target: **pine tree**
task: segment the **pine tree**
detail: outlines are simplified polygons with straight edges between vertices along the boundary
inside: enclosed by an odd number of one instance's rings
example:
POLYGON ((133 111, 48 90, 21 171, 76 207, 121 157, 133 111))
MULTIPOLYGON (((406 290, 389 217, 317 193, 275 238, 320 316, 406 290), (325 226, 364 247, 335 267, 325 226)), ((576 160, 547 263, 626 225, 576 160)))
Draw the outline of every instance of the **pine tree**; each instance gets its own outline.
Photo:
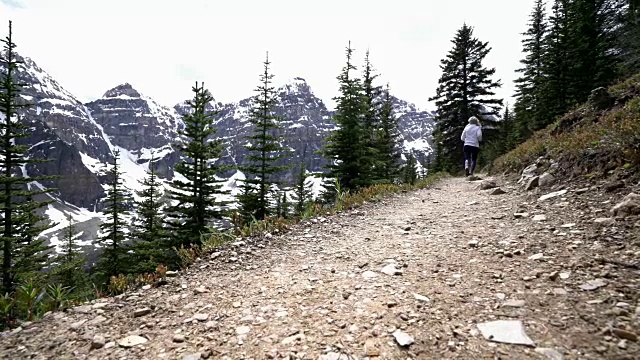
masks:
POLYGON ((69 224, 65 228, 63 232, 63 238, 59 254, 54 259, 55 265, 51 272, 51 276, 54 281, 68 288, 73 288, 75 293, 81 293, 87 284, 88 279, 82 268, 86 261, 86 257, 82 255, 80 246, 76 243, 75 239, 77 232, 71 217, 67 215, 67 220, 69 224))
POLYGON ((617 38, 620 50, 620 71, 623 76, 628 77, 640 72, 640 0, 626 0, 626 9, 621 11, 618 21, 620 27, 617 33, 617 38))
POLYGON ((362 167, 367 163, 364 158, 367 149, 364 145, 365 133, 363 129, 363 114, 366 108, 364 105, 361 81, 353 73, 357 70, 352 61, 353 51, 349 43, 346 52, 347 62, 341 73, 337 78, 340 84, 340 96, 334 98, 337 104, 333 121, 338 125, 338 129, 332 132, 327 138, 324 151, 324 155, 328 161, 326 178, 332 179, 324 184, 327 194, 335 193, 335 181, 337 180, 343 190, 353 190, 367 183, 363 176, 369 170, 362 167))
POLYGON ((216 178, 216 174, 225 170, 222 166, 215 164, 215 160, 221 157, 222 147, 220 141, 210 139, 217 132, 213 124, 215 113, 206 111, 207 105, 214 99, 204 87, 204 83, 199 86, 197 82, 192 89, 194 93, 194 99, 187 102, 193 111, 183 116, 185 128, 178 133, 184 141, 175 145, 176 149, 183 154, 183 158, 175 167, 175 171, 184 177, 186 181, 177 178, 172 181, 168 196, 176 204, 168 207, 166 211, 170 218, 168 222, 175 247, 201 245, 203 235, 209 233, 212 222, 223 217, 225 213, 225 206, 229 203, 216 198, 229 193, 222 189, 222 179, 216 178))
POLYGON ((403 183, 407 184, 414 185, 416 181, 418 176, 417 169, 417 161, 413 152, 414 151, 408 152, 406 164, 403 169, 403 183))
POLYGON ((385 182, 392 182, 399 175, 401 163, 401 155, 398 144, 399 138, 398 121, 393 112, 393 104, 388 84, 384 93, 383 102, 379 113, 380 125, 376 137, 375 146, 377 150, 378 165, 376 177, 385 182))
POLYGON ((618 65, 616 56, 617 48, 615 33, 619 13, 621 9, 621 4, 619 0, 574 0, 568 2, 569 30, 569 60, 574 60, 569 63, 571 86, 569 94, 572 106, 586 101, 593 89, 609 85, 616 77, 615 69, 618 65))
MULTIPOLYGON (((277 104, 276 92, 271 83, 274 75, 270 73, 270 62, 267 54, 264 64, 264 70, 260 77, 260 84, 255 90, 256 94, 252 102, 252 107, 250 111, 249 121, 254 127, 253 135, 246 136, 250 144, 245 147, 248 153, 245 159, 246 163, 239 168, 245 173, 246 177, 242 186, 250 201, 241 204, 244 213, 252 215, 256 220, 261 220, 270 215, 272 211, 269 203, 271 187, 279 183, 274 179, 274 175, 289 168, 275 163, 288 153, 281 144, 282 136, 277 132, 281 129, 277 123, 283 119, 273 113, 277 104), (251 192, 255 192, 255 198, 251 198, 251 192)), ((244 197, 239 200, 248 199, 244 197)))
POLYGON ((103 200, 104 206, 103 212, 107 219, 100 225, 100 229, 103 235, 94 242, 104 249, 100 257, 96 269, 101 279, 108 283, 110 277, 130 272, 129 263, 128 248, 125 243, 129 226, 126 216, 129 215, 128 206, 127 202, 131 199, 131 195, 128 190, 124 187, 119 163, 120 157, 120 150, 115 150, 110 169, 107 174, 108 180, 108 186, 106 198, 103 200))
POLYGON ((165 204, 161 199, 163 194, 155 170, 155 162, 156 160, 153 156, 149 163, 149 169, 147 173, 147 177, 141 181, 142 190, 135 192, 142 200, 136 202, 136 217, 133 223, 132 239, 134 243, 132 248, 135 260, 135 270, 139 273, 152 273, 159 264, 170 265, 174 265, 176 261, 175 255, 172 250, 169 241, 168 234, 165 228, 161 210, 165 204))
POLYGON ((545 11, 545 3, 541 0, 535 0, 535 5, 530 17, 528 30, 523 34, 525 37, 522 41, 525 58, 520 61, 524 68, 516 70, 523 75, 515 80, 516 86, 516 101, 515 108, 518 115, 515 127, 515 132, 518 140, 522 140, 526 139, 531 135, 532 131, 541 128, 547 121, 547 115, 543 112, 544 106, 540 97, 541 86, 544 81, 543 64, 545 53, 545 38, 547 34, 547 25, 545 11))
POLYGON ((383 165, 380 161, 377 145, 377 139, 381 125, 380 112, 380 97, 382 93, 381 87, 373 84, 378 76, 375 72, 369 58, 369 51, 367 50, 365 57, 365 62, 363 70, 362 84, 363 106, 362 126, 363 134, 363 152, 360 166, 362 170, 360 177, 362 186, 367 186, 379 180, 386 180, 386 178, 379 179, 375 176, 380 172, 383 165))
POLYGON ((284 218, 284 219, 288 218, 290 211, 290 205, 289 200, 287 196, 287 191, 285 190, 283 191, 282 192, 282 196, 280 202, 280 210, 279 217, 284 218))
POLYGON ((23 177, 22 169, 28 169, 29 165, 47 160, 28 158, 28 145, 22 143, 28 140, 30 128, 20 116, 19 111, 32 105, 21 101, 20 94, 23 84, 17 82, 16 78, 19 64, 12 36, 12 23, 9 21, 9 35, 1 41, 4 45, 0 60, 4 69, 0 79, 0 209, 2 215, 0 219, 0 240, 2 244, 2 293, 12 293, 17 282, 25 280, 34 275, 45 266, 46 254, 51 248, 44 245, 44 239, 37 238, 37 234, 50 227, 45 223, 45 219, 34 212, 52 201, 37 201, 35 197, 51 191, 51 189, 33 190, 29 183, 36 181, 50 180, 52 177, 23 177))
MULTIPOLYGON (((487 69, 482 63, 484 59, 491 49, 486 42, 482 42, 473 37, 473 28, 464 24, 452 40, 453 48, 441 62, 442 73, 435 96, 428 100, 435 101, 437 108, 435 136, 438 147, 437 151, 438 157, 437 162, 438 170, 455 171, 460 171, 463 157, 463 144, 460 140, 460 135, 467 123, 468 117, 475 116, 483 120, 490 120, 489 116, 497 115, 499 108, 502 104, 502 100, 494 98, 494 89, 501 86, 500 82, 491 79, 495 72, 494 68, 487 69)), ((492 136, 492 125, 483 127, 483 139, 490 140, 492 136)))
POLYGON ((306 168, 303 155, 301 163, 299 167, 298 175, 296 179, 295 192, 295 197, 296 201, 295 206, 295 212, 299 215, 305 212, 307 203, 311 200, 312 196, 312 190, 311 185, 306 182, 308 177, 306 172, 306 168))

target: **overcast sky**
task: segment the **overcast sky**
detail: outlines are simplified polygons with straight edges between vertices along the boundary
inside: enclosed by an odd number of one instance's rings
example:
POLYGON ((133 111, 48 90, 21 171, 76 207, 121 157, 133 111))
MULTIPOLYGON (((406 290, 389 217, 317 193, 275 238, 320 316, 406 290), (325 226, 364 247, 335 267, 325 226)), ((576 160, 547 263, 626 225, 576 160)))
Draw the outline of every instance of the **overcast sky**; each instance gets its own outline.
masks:
POLYGON ((9 20, 13 20, 14 38, 20 53, 31 58, 68 90, 84 102, 98 98, 108 89, 127 81, 141 92, 168 106, 190 97, 190 90, 195 81, 204 81, 217 101, 227 102, 249 97, 256 86, 266 51, 270 56, 276 86, 296 76, 305 78, 316 94, 331 107, 338 88, 336 77, 345 63, 344 48, 351 39, 358 65, 362 64, 365 51, 369 47, 371 61, 380 74, 380 83, 389 83, 394 94, 427 110, 435 110, 427 99, 434 95, 440 73, 439 63, 451 47, 454 34, 465 22, 474 27, 474 35, 482 41, 488 41, 492 48, 484 65, 497 68, 496 77, 504 83, 497 95, 512 103, 513 83, 521 56, 521 34, 524 30, 534 0, 367 0, 228 0, 224 1, 204 0, 0 0, 0 35, 5 38, 9 20))

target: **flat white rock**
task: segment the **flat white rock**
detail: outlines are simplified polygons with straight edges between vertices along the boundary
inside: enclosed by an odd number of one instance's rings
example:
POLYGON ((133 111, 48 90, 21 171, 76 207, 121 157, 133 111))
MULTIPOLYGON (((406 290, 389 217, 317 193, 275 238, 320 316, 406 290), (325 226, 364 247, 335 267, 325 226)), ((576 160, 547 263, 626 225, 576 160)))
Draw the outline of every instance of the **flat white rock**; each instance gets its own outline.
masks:
POLYGON ((146 343, 148 341, 146 338, 136 335, 130 335, 118 341, 118 345, 125 348, 129 348, 138 345, 146 343))
POLYGON ((489 341, 530 346, 535 346, 534 342, 526 335, 522 322, 518 320, 498 320, 496 321, 486 322, 477 324, 477 326, 483 336, 489 341))
POLYGON ((396 268, 395 265, 396 264, 388 264, 380 270, 383 273, 391 276, 395 275, 402 274, 402 271, 396 268))
POLYGON ((411 336, 404 332, 398 329, 394 331, 392 335, 393 335, 397 343, 401 346, 408 346, 414 343, 414 339, 411 336))
POLYGON ((541 196, 539 199, 539 201, 543 201, 549 199, 566 194, 567 192, 567 190, 562 190, 554 192, 541 196))
POLYGON ((428 297, 421 295, 417 293, 415 293, 413 294, 415 299, 424 302, 430 302, 430 299, 428 297))

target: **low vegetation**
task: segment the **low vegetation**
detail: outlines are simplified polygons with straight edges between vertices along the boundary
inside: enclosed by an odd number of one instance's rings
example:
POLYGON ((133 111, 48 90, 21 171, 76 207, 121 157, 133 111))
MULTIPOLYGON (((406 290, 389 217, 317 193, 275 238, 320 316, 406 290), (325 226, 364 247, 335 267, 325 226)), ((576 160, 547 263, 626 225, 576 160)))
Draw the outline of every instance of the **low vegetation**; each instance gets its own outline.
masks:
POLYGON ((640 168, 640 74, 637 75, 606 90, 596 91, 589 101, 571 111, 546 128, 537 132, 529 139, 511 151, 495 160, 493 173, 518 172, 541 156, 548 156, 560 160, 560 166, 568 176, 604 176, 610 171, 618 168, 631 171, 640 168))

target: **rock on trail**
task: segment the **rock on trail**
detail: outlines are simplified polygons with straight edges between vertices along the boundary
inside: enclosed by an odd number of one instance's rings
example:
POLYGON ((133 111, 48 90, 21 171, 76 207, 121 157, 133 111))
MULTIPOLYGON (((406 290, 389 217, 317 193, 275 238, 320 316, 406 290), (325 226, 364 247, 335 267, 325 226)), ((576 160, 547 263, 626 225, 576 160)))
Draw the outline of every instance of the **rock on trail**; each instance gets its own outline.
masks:
POLYGON ((238 241, 220 248, 184 272, 172 273, 167 285, 94 301, 64 312, 53 313, 0 336, 0 358, 13 359, 422 359, 444 358, 475 359, 515 358, 520 359, 573 359, 634 358, 640 351, 638 342, 640 307, 637 296, 640 280, 638 269, 631 266, 640 254, 632 225, 638 221, 632 201, 615 211, 616 221, 594 224, 594 219, 607 216, 623 196, 594 190, 574 191, 597 186, 592 184, 561 185, 558 180, 525 191, 526 183, 518 184, 502 179, 492 181, 507 193, 497 197, 480 188, 477 180, 449 178, 428 189, 395 195, 364 207, 298 224, 287 234, 238 241))

